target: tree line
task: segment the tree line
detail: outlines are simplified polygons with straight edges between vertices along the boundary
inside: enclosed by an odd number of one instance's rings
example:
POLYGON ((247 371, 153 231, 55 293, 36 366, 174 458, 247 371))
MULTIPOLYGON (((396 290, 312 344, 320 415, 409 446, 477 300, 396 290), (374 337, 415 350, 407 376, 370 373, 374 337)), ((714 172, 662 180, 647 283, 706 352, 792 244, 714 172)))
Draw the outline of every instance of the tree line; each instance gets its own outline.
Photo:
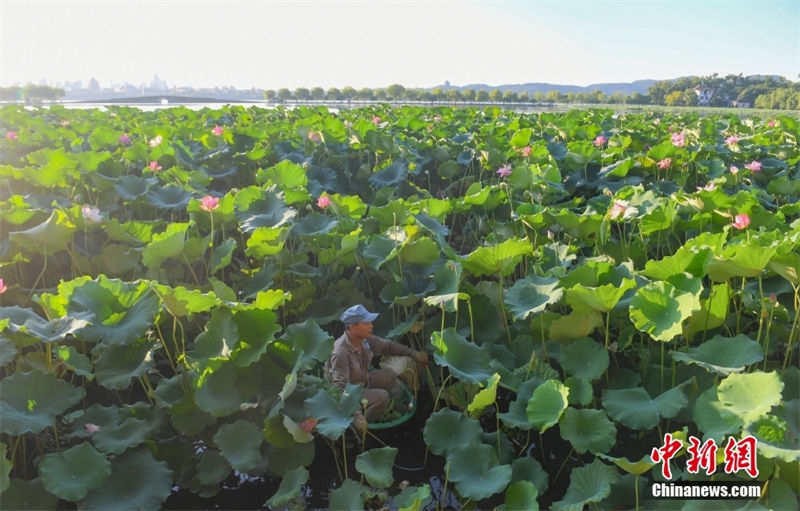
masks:
POLYGON ((698 106, 698 97, 695 87, 706 87, 714 91, 708 106, 717 107, 729 107, 734 102, 747 103, 752 107, 768 109, 800 109, 800 83, 794 83, 782 77, 730 75, 722 77, 715 74, 702 77, 689 77, 659 81, 650 86, 646 94, 635 92, 628 95, 621 92, 607 94, 599 90, 588 92, 562 92, 555 90, 532 93, 495 88, 491 90, 440 86, 432 89, 407 88, 399 84, 377 89, 367 88, 356 89, 352 87, 322 89, 322 87, 269 90, 263 91, 264 98, 272 102, 305 101, 409 101, 432 102, 553 103, 658 105, 671 106, 698 106))
POLYGON ((36 103, 44 101, 55 101, 65 96, 65 91, 60 88, 41 85, 28 84, 24 86, 0 87, 0 101, 22 101, 28 103, 36 103))

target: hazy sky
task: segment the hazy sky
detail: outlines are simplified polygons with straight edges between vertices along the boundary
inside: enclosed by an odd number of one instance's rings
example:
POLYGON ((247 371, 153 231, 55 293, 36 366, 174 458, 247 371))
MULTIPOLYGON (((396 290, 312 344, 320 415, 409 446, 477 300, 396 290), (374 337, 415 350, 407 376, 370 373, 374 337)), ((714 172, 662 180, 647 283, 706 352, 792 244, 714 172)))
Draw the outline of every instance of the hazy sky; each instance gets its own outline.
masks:
POLYGON ((113 83, 148 84, 156 73, 171 86, 233 86, 238 88, 355 87, 381 88, 397 82, 408 87, 431 87, 449 80, 453 85, 540 82, 581 85, 708 74, 777 74, 796 81, 800 72, 800 0, 627 0, 427 1, 373 0, 367 1, 173 0, 139 1, 0 0, 0 85, 97 79, 104 87, 113 83))

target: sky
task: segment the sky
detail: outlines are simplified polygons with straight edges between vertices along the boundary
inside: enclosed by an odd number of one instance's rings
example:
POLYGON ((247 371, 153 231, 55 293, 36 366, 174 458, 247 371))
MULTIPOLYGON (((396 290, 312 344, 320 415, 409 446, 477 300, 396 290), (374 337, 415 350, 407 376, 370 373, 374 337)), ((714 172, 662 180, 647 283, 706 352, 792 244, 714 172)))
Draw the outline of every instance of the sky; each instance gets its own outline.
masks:
POLYGON ((797 81, 800 74, 800 0, 469 0, 361 0, 353 1, 331 0, 228 0, 92 0, 0 0, 0 86, 46 83, 51 85, 95 78, 103 87, 127 82, 136 85, 150 83, 156 73, 171 86, 256 88, 261 89, 330 87, 381 88, 395 83, 411 88, 434 87, 447 81, 458 86, 481 83, 493 86, 534 82, 579 85, 652 79, 660 80, 692 75, 771 74, 797 81))

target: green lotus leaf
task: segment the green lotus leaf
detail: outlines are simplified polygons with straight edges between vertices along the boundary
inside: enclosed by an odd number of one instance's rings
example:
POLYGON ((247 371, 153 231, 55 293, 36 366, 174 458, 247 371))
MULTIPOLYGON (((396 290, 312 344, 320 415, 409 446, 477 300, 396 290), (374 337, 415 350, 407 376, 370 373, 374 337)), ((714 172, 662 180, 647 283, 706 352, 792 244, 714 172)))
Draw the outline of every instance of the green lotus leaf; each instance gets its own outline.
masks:
MULTIPOLYGON (((255 307, 250 309, 235 311, 233 318, 236 323, 241 339, 231 357, 237 367, 247 367, 258 361, 265 352, 269 344, 273 341, 275 333, 280 329, 276 313, 266 308, 255 307)), ((255 303, 260 303, 260 294, 255 303)))
POLYGON ((115 218, 111 218, 104 223, 105 232, 111 240, 120 242, 137 247, 143 246, 152 238, 152 234, 156 224, 149 221, 138 221, 134 220, 121 223, 115 218))
POLYGON ((278 338, 296 351, 302 354, 300 358, 304 367, 311 370, 317 362, 325 362, 330 356, 332 352, 334 339, 326 332, 320 328, 314 320, 308 320, 301 323, 292 324, 287 327, 285 333, 278 338))
POLYGON ((570 475, 570 484, 563 499, 553 503, 553 510, 582 511, 588 504, 600 502, 611 494, 611 485, 620 478, 614 468, 595 459, 591 464, 573 469, 570 475))
POLYGON ((292 228, 292 233, 299 236, 318 236, 330 232, 338 225, 339 221, 334 217, 329 216, 316 212, 314 212, 297 221, 292 228))
POLYGON ((518 388, 515 400, 509 404, 508 412, 500 413, 499 417, 507 427, 525 430, 529 430, 533 428, 533 424, 528 419, 526 409, 535 389, 543 382, 541 379, 534 377, 521 384, 518 388))
POLYGON ((528 402, 526 409, 526 414, 530 422, 542 433, 558 422, 561 416, 568 406, 568 399, 569 389, 559 381, 554 379, 550 379, 541 384, 534 390, 531 398, 528 402))
POLYGON ((652 399, 645 389, 641 387, 622 389, 604 389, 602 393, 602 402, 607 412, 613 419, 634 430, 646 430, 657 426, 661 417, 668 418, 674 417, 689 402, 681 388, 692 380, 688 380, 652 399))
POLYGON ((665 281, 656 281, 639 288, 631 301, 629 311, 631 319, 638 330, 648 333, 655 341, 669 341, 682 333, 682 323, 701 307, 698 293, 685 292, 665 281))
POLYGON ((536 487, 540 495, 547 491, 549 484, 549 474, 543 469, 541 464, 534 458, 530 456, 524 456, 514 459, 511 464, 512 470, 512 482, 521 481, 525 481, 533 483, 536 487))
POLYGON ((2 420, 0 427, 3 433, 16 436, 26 433, 38 433, 48 427, 54 426, 56 417, 81 400, 84 395, 84 390, 76 387, 50 373, 32 372, 16 372, 0 380, 0 416, 2 420))
POLYGON ((623 279, 622 285, 608 284, 596 287, 589 287, 578 284, 566 291, 566 301, 574 310, 580 312, 597 311, 604 313, 611 311, 627 291, 635 287, 636 284, 634 279, 623 279))
POLYGON ((776 253, 777 247, 773 246, 769 247, 756 244, 742 244, 734 247, 726 248, 726 254, 730 249, 734 253, 728 257, 713 257, 708 269, 708 276, 713 281, 720 282, 739 277, 751 278, 756 277, 766 268, 772 258, 776 253))
POLYGON ((308 184, 307 169, 287 159, 284 159, 275 165, 267 169, 259 171, 256 177, 259 184, 272 183, 284 190, 303 188, 308 184))
POLYGON ((523 257, 532 253, 533 247, 528 240, 512 238, 494 246, 480 247, 462 259, 463 267, 475 276, 496 275, 506 276, 512 272, 523 257))
POLYGON ((533 314, 537 314, 544 311, 547 305, 559 302, 564 292, 557 278, 553 277, 539 277, 535 275, 531 275, 523 279, 517 280, 514 285, 505 291, 504 301, 515 320, 524 320, 533 314))
POLYGON ((706 438, 712 438, 718 442, 722 442, 726 436, 741 431, 744 422, 737 416, 724 408, 717 398, 717 387, 715 386, 708 389, 698 396, 694 404, 692 412, 692 417, 699 430, 703 432, 706 438))
POLYGON ((509 485, 506 491, 504 503, 507 510, 519 510, 523 509, 533 511, 538 511, 539 507, 537 499, 539 494, 538 490, 534 484, 528 481, 517 481, 509 485))
POLYGON ((0 367, 4 366, 9 363, 13 361, 16 357, 17 353, 17 348, 10 340, 3 336, 0 336, 0 367))
POLYGON ((215 417, 209 413, 202 411, 196 403, 189 397, 185 397, 170 407, 169 412, 171 421, 176 430, 185 435, 191 436, 200 434, 208 427, 216 423, 215 417))
POLYGON ((85 497, 89 491, 99 487, 107 480, 111 473, 111 463, 87 442, 84 442, 68 449, 55 453, 44 455, 38 467, 42 483, 45 489, 57 496, 68 501, 76 501, 85 497))
POLYGON ((511 480, 512 470, 510 465, 497 465, 497 455, 491 446, 482 443, 470 445, 460 445, 453 448, 447 453, 447 471, 449 479, 453 481, 459 494, 464 497, 474 500, 484 499, 504 490, 511 480))
POLYGON ((568 407, 559 421, 560 436, 569 442, 579 455, 589 451, 595 454, 608 452, 614 445, 616 441, 617 430, 613 423, 608 419, 602 410, 588 409, 577 409, 568 407))
POLYGON ((97 345, 92 351, 94 358, 94 367, 98 383, 108 389, 117 390, 128 388, 131 378, 137 378, 142 376, 153 367, 152 350, 155 342, 139 342, 133 345, 117 346, 111 346, 103 344, 97 345))
POLYGON ((161 305, 157 295, 151 291, 147 290, 139 296, 137 300, 126 309, 118 311, 124 304, 114 304, 115 311, 104 317, 96 313, 94 322, 81 331, 80 338, 91 341, 102 341, 104 345, 115 346, 128 346, 145 336, 146 332, 151 328, 161 305))
POLYGON ((750 373, 731 373, 718 384, 717 396, 724 409, 739 417, 746 425, 751 422, 769 413, 772 407, 780 404, 784 384, 777 372, 773 371, 769 373, 759 371, 750 373))
POLYGON ((158 183, 157 179, 153 177, 144 177, 133 175, 124 175, 117 179, 114 184, 114 188, 119 197, 124 200, 133 201, 147 193, 149 189, 158 183))
POLYGON ((479 443, 483 429, 478 421, 448 408, 443 408, 429 416, 423 430, 423 437, 431 452, 440 455, 446 455, 456 447, 464 445, 474 445, 479 443))
POLYGON ((159 509, 166 499, 172 493, 173 475, 165 462, 155 460, 148 449, 144 448, 136 450, 130 450, 113 460, 111 464, 111 475, 103 486, 90 491, 85 500, 80 503, 78 509, 99 510, 118 509, 121 504, 120 496, 124 496, 124 506, 133 509, 159 509))
POLYGON ((650 454, 644 455, 639 461, 634 462, 625 457, 614 457, 603 454, 598 454, 598 457, 611 462, 618 466, 621 469, 630 474, 637 476, 644 474, 657 464, 652 461, 650 454))
POLYGON ((562 357, 560 362, 566 373, 577 377, 592 381, 600 377, 607 370, 609 363, 609 359, 608 350, 601 344, 589 338, 584 337, 573 341, 562 349, 562 357))
POLYGON ((455 312, 458 308, 458 299, 464 299, 464 295, 458 292, 461 283, 462 267, 459 262, 449 260, 438 265, 433 276, 433 282, 434 288, 430 295, 426 296, 424 300, 426 304, 442 308, 448 312, 455 312))
POLYGON ((800 400, 787 401, 775 415, 764 416, 747 425, 744 432, 755 437, 757 441, 758 452, 768 458, 779 459, 789 463, 796 463, 800 460, 800 424, 800 400))
POLYGON ((318 421, 316 427, 317 431, 331 440, 336 440, 343 434, 352 421, 354 412, 361 409, 361 396, 364 388, 356 385, 348 384, 338 401, 322 388, 313 396, 305 400, 306 409, 310 416, 318 421))
POLYGON ((377 488, 387 488, 394 482, 393 471, 393 467, 398 448, 386 446, 387 447, 376 448, 363 452, 356 457, 355 466, 358 472, 362 474, 371 486, 377 488))
POLYGON ((315 451, 315 442, 306 442, 304 443, 297 443, 285 448, 281 448, 273 446, 269 446, 268 451, 269 470, 279 476, 283 477, 287 471, 302 466, 308 466, 313 462, 315 451))
POLYGON ((10 479, 8 488, 2 492, 2 501, 3 509, 14 510, 22 510, 57 509, 59 498, 43 488, 40 478, 39 477, 30 480, 14 479, 10 479))
POLYGON ((725 376, 731 373, 738 373, 744 371, 747 366, 763 360, 763 352, 760 345, 744 334, 740 334, 732 338, 725 337, 718 335, 698 346, 689 348, 687 352, 672 351, 670 354, 673 359, 688 364, 696 364, 710 372, 725 376))
POLYGON ((791 283, 795 287, 800 286, 800 255, 796 254, 777 254, 769 261, 769 267, 776 273, 791 283))
POLYGON ((213 486, 218 484, 225 480, 231 473, 231 467, 225 457, 217 451, 212 449, 208 449, 203 452, 197 465, 197 472, 196 476, 197 481, 206 486, 213 486))
POLYGON ((233 468, 241 472, 250 472, 261 460, 261 454, 260 449, 263 439, 261 428, 246 420, 240 419, 231 424, 222 424, 212 439, 233 468))
POLYGON ((210 359, 230 359, 231 355, 236 348, 240 339, 237 325, 233 319, 233 315, 229 309, 222 307, 213 308, 203 331, 195 339, 195 348, 186 354, 188 360, 199 362, 208 363, 210 359))
POLYGON ((489 364, 490 357, 484 348, 468 341, 450 326, 441 333, 433 332, 431 336, 431 342, 436 349, 434 357, 438 364, 447 367, 457 377, 462 380, 473 383, 478 383, 488 380, 492 374, 489 364))
POLYGON ((261 228, 276 228, 283 227, 296 216, 297 211, 287 207, 283 199, 277 195, 268 193, 259 199, 248 204, 246 208, 241 209, 237 215, 240 220, 240 229, 246 233, 252 233, 261 228))
POLYGON ((588 312, 579 312, 573 311, 565 316, 559 316, 550 323, 549 335, 552 340, 562 341, 588 337, 595 329, 604 326, 603 316, 597 311, 588 312))
POLYGON ((232 363, 224 363, 217 369, 206 368, 196 385, 195 401, 199 409, 210 414, 215 417, 220 417, 229 415, 239 411, 242 398, 236 385, 236 371, 232 363))
POLYGON ((167 186, 150 188, 146 193, 146 199, 149 204, 157 208, 176 210, 184 210, 193 197, 191 192, 178 186, 168 185, 167 186))
POLYGON ((108 274, 120 275, 138 268, 141 254, 135 248, 122 244, 112 243, 104 246, 99 256, 94 257, 90 260, 99 267, 99 270, 108 274))
POLYGON ((500 382, 500 374, 494 373, 489 379, 484 388, 477 392, 468 406, 467 410, 472 417, 479 417, 485 408, 495 403, 498 383, 500 382))
POLYGON ((350 479, 346 479, 339 488, 334 489, 329 495, 328 508, 343 511, 364 511, 364 496, 363 498, 364 488, 360 484, 350 479))
POLYGON ((708 248, 700 248, 692 249, 682 245, 674 254, 666 256, 660 260, 648 260, 642 274, 654 280, 666 280, 675 275, 687 272, 696 278, 701 278, 705 276, 713 256, 713 251, 708 248))
POLYGON ((247 242, 246 254, 250 257, 260 259, 277 254, 282 250, 289 232, 289 228, 258 227, 251 232, 251 235, 247 242))
POLYGON ((382 265, 396 257, 401 247, 396 241, 382 236, 372 236, 364 246, 361 254, 369 267, 375 270, 379 270, 382 265))
POLYGON ((405 179, 408 173, 408 166, 406 162, 398 160, 388 166, 370 176, 368 180, 371 185, 376 188, 385 187, 389 187, 397 185, 405 179))
POLYGON ((10 485, 9 474, 13 467, 12 462, 6 457, 7 451, 7 447, 5 443, 0 442, 0 494, 6 491, 10 485))
POLYGON ((684 330, 684 334, 689 337, 698 332, 712 330, 723 325, 728 314, 731 296, 731 288, 729 282, 724 283, 712 286, 711 294, 709 298, 701 302, 701 310, 695 312, 689 319, 684 330))
POLYGON ((343 196, 338 194, 333 194, 328 196, 331 198, 331 206, 333 210, 337 215, 347 217, 353 219, 358 219, 363 217, 366 212, 368 207, 358 195, 343 196))
POLYGON ((574 376, 569 376, 564 382, 569 391, 569 404, 574 405, 580 405, 584 406, 589 404, 593 397, 593 390, 591 382, 584 378, 578 378, 574 376))
POLYGON ((155 234, 147 245, 142 251, 142 262, 149 268, 158 268, 167 259, 176 257, 183 253, 186 241, 186 236, 189 223, 170 223, 164 232, 155 234))
POLYGON ((150 429, 148 426, 148 421, 132 417, 124 417, 119 413, 108 422, 102 422, 98 421, 97 425, 101 429, 91 436, 93 444, 101 451, 110 454, 120 454, 147 441, 151 433, 150 429))
POLYGON ((429 266, 435 263, 440 257, 440 252, 439 245, 430 238, 423 237, 406 244, 400 249, 399 254, 401 260, 407 264, 413 264, 429 266))
POLYGON ((450 234, 450 229, 434 218, 424 213, 418 213, 413 215, 418 224, 435 236, 446 236, 450 234))
POLYGON ((408 486, 392 498, 392 503, 396 506, 398 511, 420 511, 425 508, 431 500, 431 489, 429 484, 424 484, 420 486, 408 486))
POLYGON ((309 472, 306 468, 301 466, 287 471, 282 478, 278 489, 274 495, 267 500, 268 506, 279 507, 285 506, 289 501, 299 495, 303 485, 307 482, 309 476, 309 472))
POLYGON ((211 266, 209 272, 213 274, 229 266, 232 260, 233 254, 237 247, 236 239, 230 238, 224 240, 221 244, 215 247, 213 251, 211 266))
POLYGON ((5 335, 19 347, 31 346, 39 342, 50 342, 61 341, 78 332, 87 325, 92 317, 90 313, 78 312, 69 314, 51 321, 47 321, 30 309, 16 306, 10 307, 0 307, 0 321, 7 319, 7 323, 4 330, 5 335))
POLYGON ((54 209, 46 221, 26 230, 8 232, 8 241, 22 248, 35 253, 50 255, 67 248, 73 237, 76 227, 62 210, 54 209))
POLYGON ((188 316, 194 314, 207 312, 220 304, 219 299, 212 293, 205 293, 197 289, 193 289, 189 290, 182 286, 173 287, 157 284, 153 287, 169 313, 177 318, 188 316))

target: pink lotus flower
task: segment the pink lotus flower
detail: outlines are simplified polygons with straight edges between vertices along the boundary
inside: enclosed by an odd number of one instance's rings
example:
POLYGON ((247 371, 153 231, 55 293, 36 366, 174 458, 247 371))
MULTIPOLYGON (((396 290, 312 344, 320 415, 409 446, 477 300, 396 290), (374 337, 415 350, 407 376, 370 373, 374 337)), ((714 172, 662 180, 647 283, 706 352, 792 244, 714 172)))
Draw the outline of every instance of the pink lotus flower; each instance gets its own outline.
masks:
POLYGON ((127 145, 131 142, 131 138, 129 135, 125 134, 124 134, 119 137, 119 143, 123 145, 127 145))
POLYGON ((162 170, 162 166, 157 161, 153 160, 155 161, 150 161, 149 165, 148 163, 148 168, 152 171, 158 171, 162 170))
POLYGON ((9 140, 15 140, 18 138, 18 134, 14 131, 8 131, 6 134, 6 139, 9 140))
POLYGON ((656 125, 660 125, 661 121, 661 119, 659 118, 657 118, 653 120, 653 123, 656 125))
POLYGON ((97 207, 93 207, 85 204, 82 208, 82 216, 84 220, 88 223, 99 223, 103 221, 102 215, 97 207))
POLYGON ((299 424, 300 428, 307 433, 311 433, 316 425, 318 421, 315 419, 311 418, 307 418, 299 424))
POLYGON ((686 144, 685 134, 682 132, 678 133, 675 133, 671 135, 671 141, 674 146, 679 147, 684 147, 686 144))
POLYGON ((672 163, 672 159, 668 157, 657 162, 657 167, 662 170, 668 169, 672 163))
POLYGON ((750 163, 743 166, 752 172, 760 172, 762 168, 762 165, 760 161, 755 160, 750 163))
POLYGON ((6 284, 4 283, 4 279, 2 278, 0 278, 0 294, 2 294, 6 292, 8 288, 6 284))
POLYGON ((308 134, 308 138, 311 142, 316 143, 322 142, 321 141, 321 137, 320 133, 312 131, 311 130, 308 134))
POLYGON ((156 147, 162 143, 163 139, 161 135, 157 135, 157 136, 151 139, 150 138, 149 145, 151 147, 156 147))
POLYGON ((99 431, 102 427, 92 423, 84 423, 84 428, 87 434, 91 435, 99 431))
POLYGON ((739 169, 737 166, 733 165, 731 165, 729 169, 729 170, 734 176, 739 173, 739 169))
POLYGON ((596 147, 600 147, 604 145, 607 141, 606 137, 602 135, 598 135, 594 140, 594 144, 596 147))
POLYGON ((213 129, 211 130, 213 135, 218 137, 223 135, 224 130, 223 126, 215 125, 213 129))
POLYGON ((218 208, 219 204, 219 198, 207 195, 202 198, 200 208, 204 210, 209 212, 214 210, 218 208))
POLYGON ((776 294, 773 292, 771 292, 769 296, 769 300, 773 305, 777 304, 778 300, 776 294))
POLYGON ((441 117, 440 115, 435 115, 433 118, 434 121, 436 122, 440 122, 442 118, 441 117))
POLYGON ((705 185, 706 186, 700 187, 696 187, 698 192, 699 191, 706 191, 710 192, 715 190, 716 189, 716 185, 714 182, 710 182, 705 185))
POLYGON ((510 164, 499 168, 496 172, 497 175, 501 178, 505 178, 509 177, 512 173, 510 164))
POLYGON ((531 147, 529 146, 527 146, 522 149, 522 155, 525 157, 529 156, 531 152, 531 147))
POLYGON ((735 216, 734 221, 730 224, 734 227, 741 230, 747 228, 750 223, 750 219, 749 215, 745 214, 739 214, 735 216))
POLYGON ((372 122, 377 125, 378 124, 381 122, 381 118, 379 116, 375 116, 372 118, 372 122))
POLYGON ((740 140, 738 136, 732 135, 728 137, 725 140, 726 145, 730 146, 738 144, 740 140))
POLYGON ((609 211, 609 218, 613 220, 623 216, 628 208, 627 202, 623 201, 615 201, 609 211))
POLYGON ((330 197, 326 195, 322 195, 318 197, 317 202, 317 206, 322 209, 326 209, 326 208, 330 207, 331 203, 332 203, 330 197))
POLYGON ((772 120, 767 123, 767 126, 771 128, 778 126, 778 121, 776 120, 772 120))

